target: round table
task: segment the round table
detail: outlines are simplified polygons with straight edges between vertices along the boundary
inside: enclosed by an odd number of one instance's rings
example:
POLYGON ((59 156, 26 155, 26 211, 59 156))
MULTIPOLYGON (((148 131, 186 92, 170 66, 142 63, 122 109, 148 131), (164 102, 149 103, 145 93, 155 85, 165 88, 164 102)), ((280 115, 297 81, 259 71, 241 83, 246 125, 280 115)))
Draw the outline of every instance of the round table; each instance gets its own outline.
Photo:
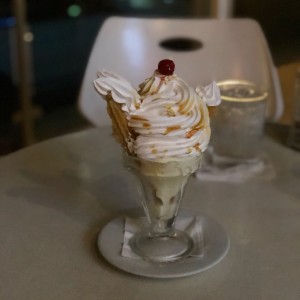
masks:
POLYGON ((120 212, 137 206, 137 193, 133 176, 123 169, 121 162, 121 150, 112 137, 110 127, 87 130, 53 139, 21 150, 0 159, 0 299, 36 300, 51 299, 128 299, 132 300, 139 299, 206 299, 264 299, 299 299, 300 295, 300 157, 299 153, 282 145, 270 137, 264 139, 263 148, 273 163, 276 175, 272 180, 255 179, 242 183, 204 181, 194 178, 189 181, 182 207, 210 216, 222 224, 230 238, 231 244, 228 254, 220 263, 208 270, 192 276, 176 279, 150 279, 126 273, 110 265, 98 253, 96 242, 99 230, 120 212))

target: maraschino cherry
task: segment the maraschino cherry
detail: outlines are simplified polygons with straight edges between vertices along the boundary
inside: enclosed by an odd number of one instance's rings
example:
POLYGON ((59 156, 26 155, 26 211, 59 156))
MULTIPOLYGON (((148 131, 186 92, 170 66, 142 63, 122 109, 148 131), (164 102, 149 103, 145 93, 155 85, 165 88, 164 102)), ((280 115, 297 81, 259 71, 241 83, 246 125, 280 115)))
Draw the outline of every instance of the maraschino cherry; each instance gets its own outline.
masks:
POLYGON ((161 60, 158 65, 158 71, 163 75, 172 75, 175 69, 175 65, 173 61, 169 59, 163 59, 165 60, 161 60))

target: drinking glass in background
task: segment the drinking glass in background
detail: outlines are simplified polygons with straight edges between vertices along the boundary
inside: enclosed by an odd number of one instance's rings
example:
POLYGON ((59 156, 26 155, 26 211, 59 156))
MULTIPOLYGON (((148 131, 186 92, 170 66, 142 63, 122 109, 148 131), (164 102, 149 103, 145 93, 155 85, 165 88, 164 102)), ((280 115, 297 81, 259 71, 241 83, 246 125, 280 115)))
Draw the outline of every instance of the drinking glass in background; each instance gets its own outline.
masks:
POLYGON ((228 160, 234 162, 241 162, 254 160, 258 159, 264 130, 266 103, 268 94, 264 88, 247 81, 235 80, 228 80, 217 83, 220 89, 222 101, 216 112, 215 116, 211 120, 212 136, 211 145, 213 149, 213 155, 218 159, 228 160))

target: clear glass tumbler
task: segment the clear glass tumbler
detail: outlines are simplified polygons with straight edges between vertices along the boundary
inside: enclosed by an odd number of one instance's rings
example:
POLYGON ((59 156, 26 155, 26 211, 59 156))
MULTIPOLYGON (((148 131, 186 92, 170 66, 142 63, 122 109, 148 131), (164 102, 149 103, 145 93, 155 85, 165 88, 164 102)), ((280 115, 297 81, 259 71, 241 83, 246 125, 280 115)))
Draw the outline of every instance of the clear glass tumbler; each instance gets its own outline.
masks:
POLYGON ((263 88, 257 86, 252 83, 245 81, 230 80, 218 83, 220 89, 222 101, 221 105, 219 106, 215 115, 211 120, 212 134, 211 144, 215 155, 224 158, 243 161, 257 159, 259 153, 264 130, 265 116, 267 93, 263 88))
POLYGON ((174 228, 175 221, 178 213, 185 187, 190 177, 200 166, 201 156, 165 162, 154 162, 142 160, 125 154, 123 155, 124 166, 136 176, 141 187, 141 202, 148 220, 149 226, 133 236, 130 241, 130 246, 133 252, 146 260, 160 263, 177 261, 188 256, 193 249, 194 245, 193 241, 190 236, 185 233, 174 228))

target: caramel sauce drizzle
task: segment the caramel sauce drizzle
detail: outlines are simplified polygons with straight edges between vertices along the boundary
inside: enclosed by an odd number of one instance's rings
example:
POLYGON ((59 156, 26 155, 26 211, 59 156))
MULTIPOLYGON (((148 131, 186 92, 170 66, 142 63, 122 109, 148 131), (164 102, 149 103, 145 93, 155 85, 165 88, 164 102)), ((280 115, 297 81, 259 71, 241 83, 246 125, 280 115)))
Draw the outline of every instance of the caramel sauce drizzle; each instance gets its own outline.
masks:
POLYGON ((195 134, 201 129, 204 127, 202 123, 203 123, 203 119, 201 119, 199 123, 194 126, 189 132, 187 132, 185 136, 189 139, 190 138, 195 134))
POLYGON ((172 108, 171 107, 167 107, 167 112, 168 116, 172 117, 175 116, 176 116, 176 114, 172 108))
POLYGON ((178 112, 181 114, 185 114, 186 113, 185 108, 186 107, 188 103, 188 99, 184 100, 180 105, 179 103, 179 107, 178 112))
POLYGON ((152 154, 157 154, 158 152, 156 148, 155 148, 151 150, 152 154))
POLYGON ((135 140, 136 140, 139 134, 134 131, 133 128, 129 127, 129 138, 135 140))
POLYGON ((200 146, 200 144, 198 143, 194 145, 194 147, 199 153, 201 151, 200 146))
POLYGON ((167 127, 165 133, 164 134, 166 135, 171 132, 174 131, 178 130, 182 127, 179 125, 174 125, 176 126, 171 126, 167 127))
POLYGON ((133 115, 132 117, 131 115, 131 120, 134 121, 138 121, 147 122, 149 121, 145 118, 137 115, 133 115))
POLYGON ((190 139, 188 138, 190 138, 195 134, 197 133, 199 129, 195 129, 197 128, 193 129, 186 133, 185 137, 186 135, 186 138, 190 139))

